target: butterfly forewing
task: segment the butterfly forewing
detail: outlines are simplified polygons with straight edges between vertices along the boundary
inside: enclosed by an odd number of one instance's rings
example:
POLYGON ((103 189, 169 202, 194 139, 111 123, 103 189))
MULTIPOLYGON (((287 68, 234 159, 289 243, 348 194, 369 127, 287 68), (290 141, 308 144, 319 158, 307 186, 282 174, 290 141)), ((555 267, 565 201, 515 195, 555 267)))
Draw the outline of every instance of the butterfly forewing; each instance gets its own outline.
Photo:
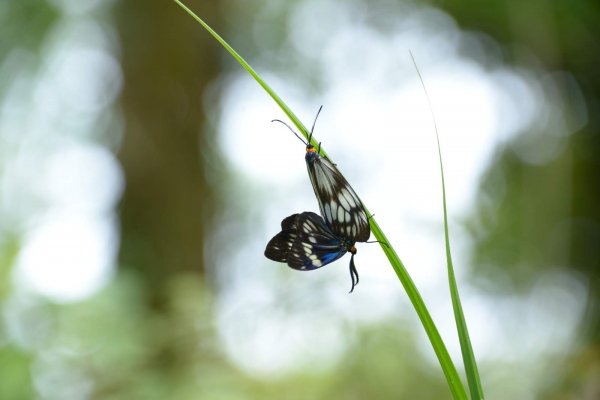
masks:
POLYGON ((370 235, 370 228, 367 215, 358 196, 334 164, 325 158, 320 156, 313 149, 307 151, 306 159, 309 176, 318 201, 322 216, 335 234, 352 242, 364 242, 368 240, 370 235))
POLYGON ((265 250, 265 256, 273 261, 282 262, 286 262, 288 255, 297 236, 296 229, 296 220, 299 214, 294 214, 287 217, 281 222, 282 231, 273 237, 269 242, 265 250))

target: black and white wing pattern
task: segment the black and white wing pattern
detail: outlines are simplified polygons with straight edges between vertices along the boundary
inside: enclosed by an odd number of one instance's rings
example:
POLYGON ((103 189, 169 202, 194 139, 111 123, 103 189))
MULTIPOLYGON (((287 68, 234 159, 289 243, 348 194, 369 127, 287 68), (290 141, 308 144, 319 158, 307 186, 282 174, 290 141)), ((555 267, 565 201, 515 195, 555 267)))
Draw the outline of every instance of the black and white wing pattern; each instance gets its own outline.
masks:
POLYGON ((314 147, 309 143, 306 148, 306 154, 305 158, 310 179, 319 204, 321 214, 334 233, 338 236, 347 239, 352 242, 366 242, 370 236, 370 228, 367 215, 358 196, 350 185, 334 164, 324 157, 320 156, 314 147))
POLYGON ((312 212, 304 212, 300 214, 294 214, 282 220, 282 231, 273 237, 266 247, 265 256, 273 261, 286 262, 291 268, 299 270, 313 270, 326 265, 340 258, 353 247, 353 243, 336 236, 326 224, 320 216, 312 212))
POLYGON ((300 214, 293 214, 282 221, 282 230, 269 241, 265 250, 265 256, 272 260, 286 263, 292 268, 298 270, 313 270, 324 266, 338 259, 348 252, 352 254, 350 262, 350 273, 352 281, 351 293, 359 279, 353 259, 356 252, 354 242, 336 235, 326 223, 321 216, 312 212, 304 212, 300 214))

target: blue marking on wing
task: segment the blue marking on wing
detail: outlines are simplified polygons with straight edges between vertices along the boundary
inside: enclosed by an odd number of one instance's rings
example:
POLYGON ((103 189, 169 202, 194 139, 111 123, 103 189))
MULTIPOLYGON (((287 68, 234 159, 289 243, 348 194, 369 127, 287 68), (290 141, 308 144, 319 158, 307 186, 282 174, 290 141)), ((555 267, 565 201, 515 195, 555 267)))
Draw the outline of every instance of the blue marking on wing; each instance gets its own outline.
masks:
POLYGON ((346 250, 342 248, 342 249, 337 252, 326 253, 321 256, 321 260, 323 264, 327 264, 332 262, 343 256, 346 252, 346 250))

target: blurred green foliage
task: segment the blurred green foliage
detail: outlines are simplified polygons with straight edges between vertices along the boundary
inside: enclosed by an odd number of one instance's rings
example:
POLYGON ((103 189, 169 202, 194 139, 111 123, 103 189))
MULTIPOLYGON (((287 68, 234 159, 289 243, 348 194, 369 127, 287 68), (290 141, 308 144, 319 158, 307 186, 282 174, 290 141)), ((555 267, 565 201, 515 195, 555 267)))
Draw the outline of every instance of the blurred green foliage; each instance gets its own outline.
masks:
MULTIPOLYGON (((127 129, 119 155, 128 184, 120 210, 122 237, 119 269, 107 287, 84 301, 60 305, 16 289, 12 271, 20 246, 20 230, 0 220, 0 301, 4 310, 0 331, 0 398, 97 399, 280 399, 447 398, 447 388, 435 365, 423 359, 414 330, 397 320, 376 326, 348 326, 348 336, 353 337, 349 351, 327 372, 300 371, 271 379, 253 377, 232 363, 224 353, 215 322, 216 287, 206 273, 204 243, 222 199, 206 175, 214 133, 203 116, 201 94, 224 70, 220 48, 172 3, 155 0, 145 2, 121 1, 112 10, 116 47, 120 50, 125 83, 120 105, 127 129)), ((587 106, 587 124, 567 138, 563 153, 547 164, 535 165, 516 156, 509 145, 499 150, 480 185, 480 202, 468 224, 476 240, 474 281, 509 275, 509 283, 492 288, 505 295, 527 291, 549 264, 578 272, 589 285, 590 299, 582 339, 567 356, 548 356, 549 365, 561 365, 542 393, 532 394, 532 398, 598 398, 600 316, 598 305, 600 294, 600 174, 600 111, 598 70, 600 7, 595 1, 564 1, 515 3, 504 0, 487 2, 449 0, 431 3, 450 13, 463 29, 483 32, 501 43, 505 58, 516 65, 571 72, 582 88, 587 106)), ((7 88, 21 68, 41 67, 44 54, 41 49, 61 15, 60 1, 24 1, 0 2, 0 87, 7 88), (15 53, 31 53, 26 66, 7 62, 15 53)), ((190 2, 220 31, 244 44, 245 51, 252 53, 252 38, 236 29, 260 4, 231 1, 218 5, 190 2)), ((502 371, 521 367, 499 361, 481 367, 485 392, 505 393, 502 371)), ((262 23, 275 25, 274 46, 285 31, 277 18, 262 23)))
MULTIPOLYGON (((535 1, 517 6, 507 1, 493 1, 479 7, 477 2, 450 1, 438 3, 453 15, 461 26, 470 30, 482 30, 503 43, 506 56, 514 62, 534 66, 540 66, 549 70, 568 71, 579 83, 585 99, 585 110, 569 109, 572 104, 563 105, 568 112, 585 114, 586 123, 566 138, 559 155, 549 163, 537 165, 515 155, 514 147, 527 146, 516 141, 499 150, 481 184, 482 201, 472 220, 472 224, 481 225, 482 231, 476 230, 476 260, 481 269, 475 273, 494 274, 494 269, 509 270, 515 285, 523 289, 531 285, 538 273, 549 265, 576 270, 582 274, 590 285, 592 297, 587 331, 595 342, 600 334, 600 314, 596 311, 600 300, 600 191, 600 87, 598 76, 598 38, 600 34, 600 3, 585 1, 535 1)), ((544 148, 544 120, 529 129, 539 138, 538 148, 544 148)), ((562 87, 564 97, 570 98, 569 87, 562 87)))
MULTIPOLYGON (((549 163, 537 165, 516 156, 510 146, 521 146, 518 141, 498 150, 495 161, 481 181, 481 201, 469 221, 475 240, 475 275, 494 283, 494 276, 510 276, 510 286, 486 288, 507 293, 525 293, 547 269, 565 269, 577 273, 589 288, 588 304, 581 332, 587 338, 582 348, 559 361, 565 369, 539 398, 549 399, 568 398, 597 398, 600 394, 597 347, 600 333, 600 206, 600 80, 598 76, 600 24, 600 3, 588 1, 535 1, 516 4, 508 1, 491 1, 484 5, 471 1, 435 2, 450 12, 464 29, 484 31, 503 44, 506 56, 514 62, 559 71, 568 71, 580 85, 585 101, 586 110, 568 110, 572 113, 585 113, 586 123, 566 138, 561 154, 549 163)), ((544 120, 531 128, 540 138, 539 146, 544 147, 544 120)), ((562 94, 568 99, 570 94, 566 89, 562 94)))

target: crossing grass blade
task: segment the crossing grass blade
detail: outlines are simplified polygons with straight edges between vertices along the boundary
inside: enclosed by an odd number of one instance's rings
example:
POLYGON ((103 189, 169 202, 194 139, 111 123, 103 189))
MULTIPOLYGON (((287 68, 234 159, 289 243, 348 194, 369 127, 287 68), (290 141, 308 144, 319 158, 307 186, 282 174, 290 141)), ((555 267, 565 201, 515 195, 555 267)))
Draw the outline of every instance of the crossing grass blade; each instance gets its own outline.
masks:
MULTIPOLYGON (((405 290, 419 317, 440 364, 454 399, 467 399, 467 394, 445 345, 418 290, 400 259, 391 245, 387 246, 382 244, 382 248, 405 290)), ((205 22, 179 0, 174 0, 177 4, 206 29, 239 63, 263 88, 281 108, 307 140, 309 139, 309 132, 287 105, 283 101, 258 74, 232 47, 205 22)), ((373 217, 369 219, 372 232, 379 242, 389 244, 388 240, 373 217)), ((319 145, 313 136, 310 142, 315 146, 319 145)), ((320 152, 327 156, 322 146, 320 152)))
POLYGON ((423 80, 412 53, 410 53, 414 65, 417 71, 421 83, 424 90, 433 119, 436 135, 441 176, 445 242, 449 285, 461 349, 465 371, 467 376, 471 398, 474 400, 484 399, 484 395, 475 358, 470 339, 460 299, 458 288, 455 277, 451 254, 447 212, 446 195, 442 155, 437 125, 436 123, 432 105, 423 80))

